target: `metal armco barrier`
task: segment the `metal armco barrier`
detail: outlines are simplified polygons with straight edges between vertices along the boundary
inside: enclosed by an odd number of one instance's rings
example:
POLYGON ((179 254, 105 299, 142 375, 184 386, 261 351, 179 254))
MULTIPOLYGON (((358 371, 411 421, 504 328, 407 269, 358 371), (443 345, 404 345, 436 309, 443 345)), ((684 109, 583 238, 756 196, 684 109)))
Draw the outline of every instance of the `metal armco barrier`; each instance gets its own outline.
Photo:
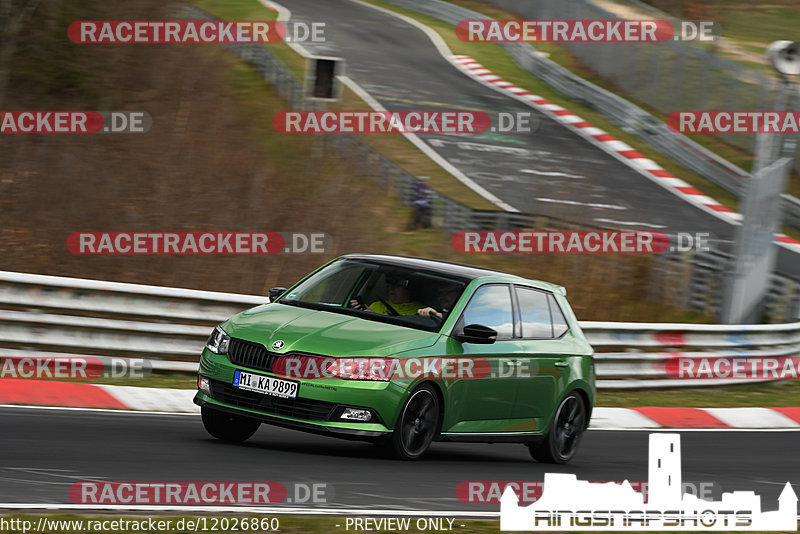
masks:
MULTIPOLYGON (((111 358, 133 361, 146 360, 146 366, 154 371, 194 372, 205 342, 213 326, 239 311, 268 302, 265 296, 224 293, 0 271, 0 359, 7 360, 99 356, 100 361, 108 363, 111 358)), ((667 374, 665 362, 678 356, 685 358, 784 358, 800 355, 800 323, 768 325, 718 325, 581 322, 581 326, 596 351, 598 388, 639 388, 692 387, 740 383, 744 380, 673 379, 667 374)))
MULTIPOLYGON (((671 130, 660 119, 624 98, 580 77, 538 52, 526 42, 500 43, 520 66, 562 94, 599 112, 613 123, 622 127, 658 151, 738 197, 748 173, 684 135, 671 130)), ((728 60, 718 58, 705 51, 680 42, 669 42, 653 46, 649 44, 629 44, 623 49, 616 43, 593 43, 589 46, 579 44, 566 46, 585 64, 665 114, 675 110, 677 88, 675 84, 682 76, 684 61, 699 62, 707 67, 700 70, 706 78, 718 63, 733 87, 729 92, 735 95, 740 86, 771 94, 781 89, 780 84, 758 72, 743 68, 728 60), (658 68, 662 62, 680 70, 674 75, 659 77, 658 68), (655 102, 648 100, 655 95, 652 84, 662 87, 663 101, 655 102), (632 89, 626 82, 644 75, 646 80, 632 89), (650 61, 648 68, 641 68, 639 61, 642 57, 650 61), (741 80, 754 76, 758 78, 758 83, 747 83, 741 80), (649 54, 657 50, 659 58, 652 59, 649 54), (635 48, 636 54, 628 53, 629 48, 635 48), (746 76, 739 71, 748 71, 746 76)), ((488 0, 491 4, 531 19, 616 19, 614 15, 585 0, 566 2, 559 0, 488 0)), ((465 20, 490 20, 487 16, 442 0, 388 0, 394 4, 433 17, 453 25, 465 20)), ((783 224, 800 230, 800 200, 783 194, 783 224)), ((692 102, 686 109, 704 109, 702 99, 719 91, 702 90, 704 83, 697 82, 698 94, 691 94, 692 102)), ((748 139, 740 148, 752 151, 752 135, 724 135, 727 142, 748 139)), ((759 102, 741 102, 739 109, 761 109, 771 99, 762 94, 759 102)), ((723 108, 737 109, 727 101, 723 108)), ((800 92, 794 97, 800 99, 800 92)))
MULTIPOLYGON (((727 258, 719 252, 696 253, 691 259, 682 254, 664 254, 662 260, 664 276, 673 278, 676 283, 668 285, 661 280, 653 284, 662 289, 669 287, 669 291, 652 291, 651 299, 715 316, 719 313, 719 289, 727 258), (682 288, 678 292, 682 298, 676 298, 676 288, 682 288)), ((585 224, 579 226, 569 221, 529 214, 474 209, 463 204, 437 191, 433 196, 432 224, 451 232, 466 230, 514 230, 518 229, 559 230, 588 229, 585 224)), ((359 172, 374 179, 381 187, 395 192, 406 206, 413 205, 417 178, 353 134, 337 134, 331 139, 322 139, 324 149, 329 147, 357 162, 359 172)), ((253 65, 278 94, 285 98, 293 108, 309 109, 309 103, 305 98, 302 85, 268 47, 255 43, 226 45, 236 55, 253 65)), ((768 322, 786 322, 800 317, 794 310, 800 309, 800 283, 776 275, 766 300, 768 322)), ((425 3, 410 2, 408 7, 454 23, 467 18, 485 18, 463 8, 437 0, 430 0, 425 3)), ((206 20, 213 19, 211 15, 192 6, 183 6, 181 17, 206 20)), ((583 80, 548 60, 565 79, 583 80)), ((540 57, 525 43, 510 43, 533 54, 532 62, 540 57)), ((606 91, 607 97, 631 105, 619 97, 606 91)), ((592 224, 591 229, 615 229, 592 224)), ((604 91, 590 83, 590 91, 604 91)), ((409 0, 390 0, 401 5, 409 0)), ((800 203, 796 208, 800 214, 800 203)))

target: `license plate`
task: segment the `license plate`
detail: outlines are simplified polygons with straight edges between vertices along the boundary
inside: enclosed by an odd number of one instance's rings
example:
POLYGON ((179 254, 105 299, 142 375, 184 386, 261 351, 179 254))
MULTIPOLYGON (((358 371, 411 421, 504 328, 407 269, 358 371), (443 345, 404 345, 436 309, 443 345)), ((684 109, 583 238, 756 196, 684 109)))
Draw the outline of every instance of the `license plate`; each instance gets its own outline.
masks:
POLYGON ((233 385, 241 389, 278 397, 287 398, 295 398, 298 392, 299 386, 298 382, 280 379, 236 370, 234 376, 233 385))

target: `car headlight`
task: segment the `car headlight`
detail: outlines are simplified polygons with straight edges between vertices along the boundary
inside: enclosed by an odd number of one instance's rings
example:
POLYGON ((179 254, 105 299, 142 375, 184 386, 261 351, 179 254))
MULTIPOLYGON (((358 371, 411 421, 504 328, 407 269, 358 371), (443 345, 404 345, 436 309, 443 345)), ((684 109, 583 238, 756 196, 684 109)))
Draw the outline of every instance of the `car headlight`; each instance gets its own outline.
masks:
POLYGON ((226 333, 218 326, 214 329, 205 346, 212 352, 216 354, 227 354, 230 342, 230 336, 226 333))

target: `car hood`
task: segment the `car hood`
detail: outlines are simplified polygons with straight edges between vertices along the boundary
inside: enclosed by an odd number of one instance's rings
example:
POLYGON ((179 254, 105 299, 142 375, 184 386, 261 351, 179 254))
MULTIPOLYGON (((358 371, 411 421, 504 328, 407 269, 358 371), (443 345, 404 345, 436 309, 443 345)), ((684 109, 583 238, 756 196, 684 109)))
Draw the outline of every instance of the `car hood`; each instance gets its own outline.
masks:
POLYGON ((384 323, 332 312, 314 310, 275 303, 263 305, 246 311, 232 317, 221 326, 232 337, 262 344, 271 351, 282 353, 294 351, 331 356, 386 356, 433 345, 441 334, 384 323), (285 344, 279 349, 273 349, 272 344, 281 340, 285 344))

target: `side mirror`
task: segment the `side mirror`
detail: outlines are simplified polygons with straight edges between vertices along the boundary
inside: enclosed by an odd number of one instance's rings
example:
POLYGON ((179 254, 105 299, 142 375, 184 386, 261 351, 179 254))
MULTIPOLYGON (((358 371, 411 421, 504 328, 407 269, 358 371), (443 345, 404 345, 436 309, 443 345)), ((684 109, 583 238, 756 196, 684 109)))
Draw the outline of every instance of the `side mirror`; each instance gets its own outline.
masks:
POLYGON ((269 291, 268 295, 271 303, 272 302, 273 302, 284 293, 286 292, 286 288, 282 287, 274 287, 269 290, 269 291))
POLYGON ((491 344, 495 342, 498 332, 490 327, 478 324, 472 324, 465 326, 463 332, 456 336, 457 340, 463 343, 486 344, 491 344))

